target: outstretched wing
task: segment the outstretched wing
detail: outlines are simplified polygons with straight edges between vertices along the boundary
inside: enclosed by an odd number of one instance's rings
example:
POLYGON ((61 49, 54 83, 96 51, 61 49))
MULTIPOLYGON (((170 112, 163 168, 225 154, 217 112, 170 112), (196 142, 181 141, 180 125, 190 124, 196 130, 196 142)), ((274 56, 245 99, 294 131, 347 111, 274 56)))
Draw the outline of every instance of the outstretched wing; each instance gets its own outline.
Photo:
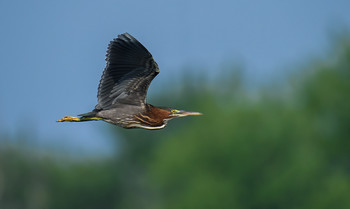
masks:
POLYGON ((108 109, 115 106, 119 103, 133 105, 142 105, 146 104, 146 96, 149 85, 154 78, 159 72, 158 64, 154 60, 152 56, 144 46, 128 33, 125 33, 120 35, 109 44, 106 56, 106 66, 101 79, 98 89, 98 102, 97 109, 108 109))

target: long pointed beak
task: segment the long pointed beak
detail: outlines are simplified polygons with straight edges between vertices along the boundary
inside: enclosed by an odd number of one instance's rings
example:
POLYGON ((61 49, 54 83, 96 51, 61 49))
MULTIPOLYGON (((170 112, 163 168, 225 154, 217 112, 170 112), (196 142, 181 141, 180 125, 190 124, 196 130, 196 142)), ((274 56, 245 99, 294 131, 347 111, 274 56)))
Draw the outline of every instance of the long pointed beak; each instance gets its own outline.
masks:
POLYGON ((203 115, 202 113, 198 112, 192 112, 182 111, 178 111, 180 112, 173 113, 172 116, 177 117, 183 117, 193 115, 203 115))

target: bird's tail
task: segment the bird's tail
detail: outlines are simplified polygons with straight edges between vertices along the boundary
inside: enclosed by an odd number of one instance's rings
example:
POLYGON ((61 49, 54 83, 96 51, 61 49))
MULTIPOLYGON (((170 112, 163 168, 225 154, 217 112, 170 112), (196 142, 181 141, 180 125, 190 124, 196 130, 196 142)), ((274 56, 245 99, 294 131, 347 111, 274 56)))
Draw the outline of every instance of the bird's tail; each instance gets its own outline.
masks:
POLYGON ((90 113, 86 113, 78 115, 79 117, 66 116, 56 122, 66 122, 64 121, 73 122, 78 122, 89 121, 98 120, 102 120, 102 118, 98 117, 96 117, 96 112, 88 112, 90 113))

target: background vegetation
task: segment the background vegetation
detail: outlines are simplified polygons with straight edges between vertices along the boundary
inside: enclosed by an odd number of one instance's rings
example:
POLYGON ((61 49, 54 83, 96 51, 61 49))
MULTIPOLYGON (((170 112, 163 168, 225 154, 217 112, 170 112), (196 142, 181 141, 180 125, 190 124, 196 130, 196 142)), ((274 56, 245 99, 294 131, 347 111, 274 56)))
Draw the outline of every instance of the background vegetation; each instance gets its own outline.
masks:
MULTIPOLYGON (((118 152, 110 158, 82 159, 78 160, 66 157, 35 152, 20 143, 16 144, 7 143, 9 137, 4 133, 1 138, 0 157, 0 209, 32 209, 51 208, 63 209, 89 208, 188 209, 238 208, 243 209, 263 208, 270 209, 350 208, 350 42, 348 38, 341 38, 325 58, 311 61, 291 74, 284 85, 273 84, 253 92, 246 89, 238 70, 226 71, 222 77, 212 80, 191 78, 170 92, 165 92, 154 103, 203 112, 203 116, 171 121, 166 129, 158 131, 134 130, 124 130, 111 126, 111 133, 117 135, 118 152)), ((19 136, 18 142, 27 136, 19 136)))

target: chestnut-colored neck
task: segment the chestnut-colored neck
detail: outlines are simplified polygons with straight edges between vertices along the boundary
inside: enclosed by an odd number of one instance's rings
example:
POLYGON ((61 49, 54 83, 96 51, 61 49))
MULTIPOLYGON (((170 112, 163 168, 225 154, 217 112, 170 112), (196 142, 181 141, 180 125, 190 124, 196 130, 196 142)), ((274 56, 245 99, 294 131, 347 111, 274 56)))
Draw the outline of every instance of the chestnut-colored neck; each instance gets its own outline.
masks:
POLYGON ((169 116, 170 111, 165 109, 160 108, 147 104, 145 112, 135 115, 135 118, 142 124, 152 126, 160 126, 164 124, 164 119, 168 119, 172 117, 169 116))

